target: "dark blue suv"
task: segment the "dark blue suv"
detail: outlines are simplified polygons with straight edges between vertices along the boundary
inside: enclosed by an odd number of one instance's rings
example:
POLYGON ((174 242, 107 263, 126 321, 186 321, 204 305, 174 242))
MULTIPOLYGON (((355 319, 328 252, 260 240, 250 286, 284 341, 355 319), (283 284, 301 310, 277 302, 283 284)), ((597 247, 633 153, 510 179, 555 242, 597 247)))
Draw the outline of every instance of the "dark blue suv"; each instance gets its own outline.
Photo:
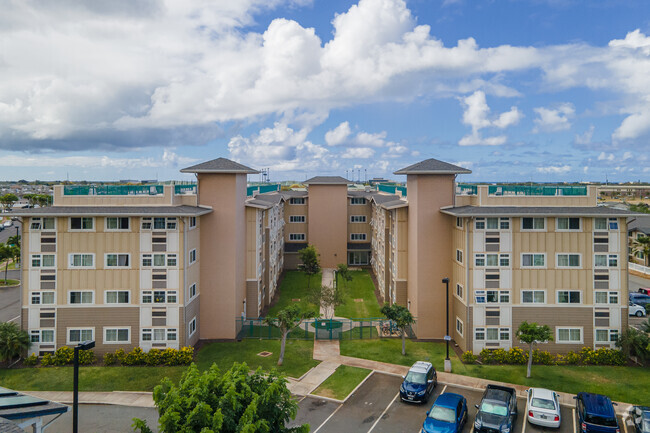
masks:
POLYGON ((583 392, 580 392, 576 397, 576 410, 580 426, 580 433, 620 433, 620 431, 612 401, 607 396, 583 392))
POLYGON ((410 369, 405 377, 403 382, 400 386, 400 396, 402 401, 411 402, 426 402, 435 387, 437 383, 437 374, 432 364, 428 362, 421 361, 417 361, 410 369))

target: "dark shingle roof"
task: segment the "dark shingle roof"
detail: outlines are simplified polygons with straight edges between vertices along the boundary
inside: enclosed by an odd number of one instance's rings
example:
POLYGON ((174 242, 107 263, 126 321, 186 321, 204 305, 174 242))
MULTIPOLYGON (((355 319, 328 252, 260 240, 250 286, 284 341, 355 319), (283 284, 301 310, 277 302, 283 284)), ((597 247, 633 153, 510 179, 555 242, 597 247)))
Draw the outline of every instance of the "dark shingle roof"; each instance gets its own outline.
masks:
POLYGON ((261 200, 272 204, 276 204, 283 200, 283 195, 277 192, 273 192, 269 193, 264 193, 255 195, 255 199, 261 200))
POLYGON ((103 216, 109 216, 113 215, 122 216, 198 216, 212 212, 211 208, 182 205, 183 206, 56 206, 28 209, 24 209, 12 212, 12 216, 40 217, 38 216, 73 216, 80 215, 103 216))
POLYGON ((628 221, 628 230, 633 230, 638 231, 647 235, 650 234, 650 215, 646 215, 644 216, 636 216, 628 221))
POLYGON ((205 162, 179 170, 183 173, 217 173, 250 174, 258 174, 259 171, 225 158, 219 158, 205 162))
POLYGON ((441 161, 431 158, 433 159, 428 159, 396 171, 394 174, 468 174, 472 171, 458 166, 441 161))
POLYGON ((309 179, 302 183, 309 185, 312 184, 341 184, 346 185, 351 182, 342 177, 338 176, 317 176, 309 179))
POLYGON ((604 206, 586 207, 575 207, 559 206, 555 207, 517 206, 463 206, 459 207, 452 207, 441 209, 441 212, 455 216, 547 216, 558 215, 579 216, 588 217, 592 216, 597 217, 607 217, 605 216, 617 217, 633 215, 633 213, 628 211, 609 208, 604 206))
POLYGON ((394 209, 408 206, 408 202, 406 200, 398 199, 399 200, 395 200, 382 203, 381 206, 382 207, 386 209, 394 209))
POLYGON ((373 194, 372 198, 375 202, 376 203, 381 205, 382 204, 398 200, 401 198, 397 195, 387 194, 382 194, 376 193, 378 194, 373 194))
POLYGON ((308 192, 304 190, 290 190, 286 191, 280 191, 279 193, 285 197, 285 198, 298 197, 306 197, 308 196, 308 192))

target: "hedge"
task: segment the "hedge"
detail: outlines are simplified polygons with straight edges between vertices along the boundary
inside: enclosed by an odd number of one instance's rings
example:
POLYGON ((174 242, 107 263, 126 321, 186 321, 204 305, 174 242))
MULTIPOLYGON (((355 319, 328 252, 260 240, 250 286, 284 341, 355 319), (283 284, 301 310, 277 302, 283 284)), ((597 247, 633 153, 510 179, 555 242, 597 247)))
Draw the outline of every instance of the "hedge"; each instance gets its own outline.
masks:
MULTIPOLYGON (((194 347, 184 347, 180 349, 167 348, 163 350, 156 349, 152 349, 148 352, 144 352, 141 348, 137 347, 129 352, 119 349, 114 353, 106 353, 103 358, 104 365, 116 365, 118 364, 127 366, 138 365, 147 365, 152 366, 163 365, 168 366, 189 365, 193 361, 194 347)), ((40 359, 40 365, 45 367, 50 366, 62 366, 72 364, 74 359, 74 350, 72 347, 64 346, 56 350, 53 354, 47 353, 40 359)), ((95 353, 91 350, 83 350, 79 352, 79 363, 82 365, 94 364, 97 360, 95 353)), ((29 366, 34 366, 38 364, 38 356, 32 355, 24 360, 24 365, 29 366)))
MULTIPOLYGON (((583 347, 580 351, 576 352, 571 351, 564 355, 554 355, 548 352, 537 349, 533 350, 533 363, 543 365, 626 365, 626 358, 622 351, 614 349, 604 348, 600 348, 596 350, 588 347, 583 347)), ((478 361, 483 364, 526 364, 528 361, 528 352, 518 347, 513 347, 507 351, 503 349, 483 349, 478 356, 474 355, 470 351, 463 353, 462 358, 464 363, 472 364, 478 361)))

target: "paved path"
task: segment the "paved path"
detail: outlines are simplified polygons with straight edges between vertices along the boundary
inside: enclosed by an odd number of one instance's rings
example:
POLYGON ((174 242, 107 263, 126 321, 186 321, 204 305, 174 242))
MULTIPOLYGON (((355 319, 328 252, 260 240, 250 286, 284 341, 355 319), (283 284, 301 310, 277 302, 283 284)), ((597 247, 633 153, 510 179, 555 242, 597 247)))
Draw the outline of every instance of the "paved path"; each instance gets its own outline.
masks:
MULTIPOLYGON (((79 401, 83 404, 107 404, 138 407, 155 407, 151 392, 135 392, 118 391, 114 392, 79 392, 79 401)), ((57 402, 67 404, 72 404, 73 400, 73 393, 60 391, 19 391, 22 393, 57 402)))

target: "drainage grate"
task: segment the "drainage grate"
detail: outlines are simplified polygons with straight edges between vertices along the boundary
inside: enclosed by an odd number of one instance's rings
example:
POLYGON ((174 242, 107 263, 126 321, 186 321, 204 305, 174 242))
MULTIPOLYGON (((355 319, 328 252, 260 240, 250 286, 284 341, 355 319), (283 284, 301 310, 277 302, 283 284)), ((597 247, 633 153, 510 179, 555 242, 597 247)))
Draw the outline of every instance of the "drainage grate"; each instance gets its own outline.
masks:
POLYGON ((263 357, 268 357, 272 355, 272 352, 264 351, 259 353, 256 355, 263 357))
POLYGON ((294 298, 293 297, 292 302, 299 302, 302 300, 299 298, 294 298))
POLYGON ((365 301, 361 298, 356 298, 358 299, 354 299, 354 302, 360 303, 365 301))

